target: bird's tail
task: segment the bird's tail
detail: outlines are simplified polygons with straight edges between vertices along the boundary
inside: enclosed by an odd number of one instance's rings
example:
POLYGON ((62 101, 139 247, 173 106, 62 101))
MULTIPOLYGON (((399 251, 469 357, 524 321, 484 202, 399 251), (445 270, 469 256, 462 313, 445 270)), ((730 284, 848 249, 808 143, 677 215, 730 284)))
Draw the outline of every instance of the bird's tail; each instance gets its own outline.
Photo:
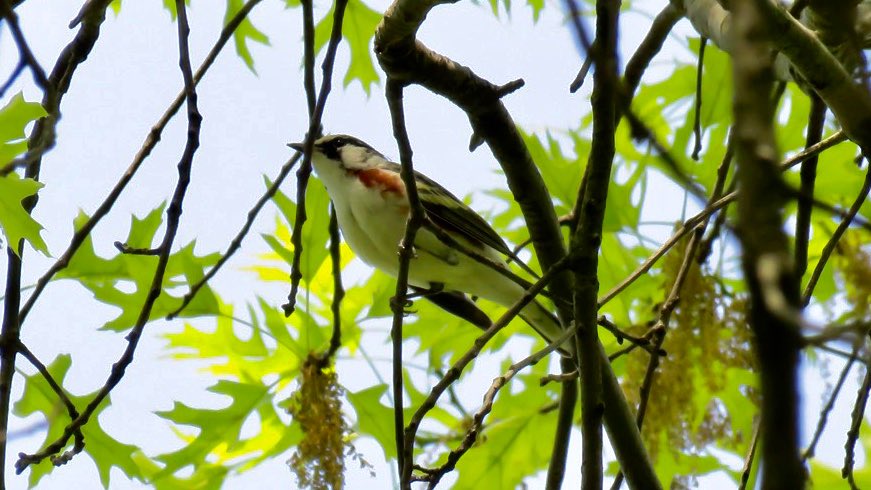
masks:
MULTIPOLYGON (((525 321, 542 337, 549 343, 555 340, 565 332, 556 316, 537 301, 534 300, 522 310, 519 316, 525 321)), ((573 353, 574 351, 573 340, 571 337, 558 346, 558 351, 565 357, 574 357, 573 353)))

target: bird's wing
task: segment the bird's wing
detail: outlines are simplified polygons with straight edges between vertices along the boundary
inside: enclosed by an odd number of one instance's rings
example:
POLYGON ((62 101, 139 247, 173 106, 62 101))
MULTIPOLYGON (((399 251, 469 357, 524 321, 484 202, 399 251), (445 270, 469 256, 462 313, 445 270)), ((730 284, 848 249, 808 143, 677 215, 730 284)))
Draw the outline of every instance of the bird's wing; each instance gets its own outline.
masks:
POLYGON ((505 255, 512 255, 511 251, 498 233, 483 218, 452 194, 434 181, 421 174, 417 173, 418 181, 422 181, 427 186, 418 188, 423 206, 431 220, 437 225, 445 230, 457 233, 471 243, 478 246, 488 246, 505 255))

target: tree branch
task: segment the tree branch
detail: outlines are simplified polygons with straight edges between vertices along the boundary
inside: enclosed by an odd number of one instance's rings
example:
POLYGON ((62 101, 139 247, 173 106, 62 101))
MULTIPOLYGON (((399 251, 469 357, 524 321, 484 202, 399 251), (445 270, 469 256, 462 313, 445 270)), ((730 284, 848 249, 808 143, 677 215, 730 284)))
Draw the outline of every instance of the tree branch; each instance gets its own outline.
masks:
MULTIPOLYGON (((854 82, 847 70, 811 30, 804 26, 783 7, 771 0, 753 0, 766 29, 762 34, 789 63, 778 60, 778 65, 789 65, 785 72, 793 70, 800 75, 801 82, 814 90, 823 100, 841 124, 848 136, 862 148, 871 148, 871 96, 863 86, 854 82)), ((700 34, 715 41, 720 48, 735 55, 734 46, 735 35, 732 15, 721 7, 715 0, 684 0, 687 16, 700 34)))
POLYGON ((297 187, 296 214, 292 231, 291 240, 294 250, 291 275, 291 289, 288 295, 287 302, 282 306, 285 316, 290 316, 295 309, 297 293, 302 274, 300 265, 303 251, 302 238, 302 230, 307 218, 305 200, 307 184, 312 171, 311 158, 314 142, 320 133, 321 122, 327 99, 331 89, 331 79, 338 45, 342 37, 342 27, 345 9, 349 0, 336 0, 334 5, 333 26, 322 66, 323 76, 314 111, 310 118, 309 126, 304 143, 304 154, 302 163, 296 174, 297 180, 297 187))
MULTIPOLYGON (((133 160, 108 195, 84 224, 74 232, 66 249, 55 262, 37 281, 33 291, 20 311, 20 321, 23 322, 44 289, 56 273, 64 269, 101 219, 108 214, 141 165, 161 139, 161 135, 166 126, 178 111, 185 99, 185 91, 183 87, 180 92, 148 134, 133 160)), ((225 26, 211 49, 198 69, 194 78, 195 85, 200 82, 235 31, 248 14, 261 0, 249 0, 225 26)), ((213 271, 217 272, 219 263, 210 270, 208 277, 214 276, 213 271)), ((283 178, 276 178, 276 183, 282 182, 283 178)), ((196 291, 187 294, 193 296, 196 291)), ((232 254, 229 249, 225 254, 232 254)))
MULTIPOLYGON (((517 130, 516 125, 500 100, 499 87, 477 76, 472 70, 430 50, 414 37, 430 8, 442 1, 396 0, 387 10, 376 31, 375 49, 379 62, 389 77, 421 85, 433 92, 449 99, 468 114, 473 131, 486 142, 505 172, 509 187, 524 216, 538 258, 544 270, 549 270, 567 253, 549 194, 517 130)), ((604 349, 600 349, 600 361, 603 366, 603 397, 606 405, 605 422, 621 463, 633 469, 632 477, 639 480, 629 482, 641 487, 654 488, 659 484, 634 423, 631 411, 610 368, 604 349)), ((572 317, 566 306, 571 304, 567 297, 570 287, 568 276, 564 273, 555 279, 550 290, 555 298, 560 318, 564 320, 572 317)))
MULTIPOLYGON (((132 362, 137 345, 145 326, 149 319, 154 303, 162 292, 163 281, 173 242, 178 230, 183 202, 190 179, 194 155, 199 145, 199 135, 202 117, 197 108, 197 95, 192 74, 188 44, 189 30, 184 0, 176 0, 179 48, 179 66, 184 80, 188 120, 186 145, 178 165, 178 180, 168 208, 166 230, 160 246, 160 253, 148 294, 138 316, 136 323, 127 336, 128 345, 119 360, 114 364, 110 375, 104 384, 82 413, 65 427, 62 435, 51 444, 34 455, 20 454, 15 466, 19 474, 31 464, 37 463, 63 449, 72 433, 80 429, 90 418, 115 386, 121 381, 127 368, 132 362)), ((55 464, 64 464, 75 452, 51 458, 55 464)))
POLYGON ((604 408, 602 397, 602 364, 598 356, 601 345, 598 335, 597 313, 598 275, 598 258, 615 149, 616 113, 619 88, 617 49, 617 31, 619 8, 615 1, 599 0, 596 4, 596 39, 594 83, 592 96, 593 126, 592 146, 582 187, 578 191, 579 212, 577 226, 573 233, 571 247, 575 257, 572 264, 574 283, 574 320, 578 331, 575 344, 581 376, 582 488, 592 490, 601 489, 603 482, 602 448, 603 444, 602 424, 604 408))
MULTIPOLYGON (((82 10, 82 25, 73 40, 62 50, 48 79, 42 102, 47 115, 37 120, 27 142, 28 150, 19 165, 12 161, 7 165, 8 171, 21 166, 25 166, 25 176, 38 181, 42 156, 54 144, 56 126, 60 116, 60 106, 63 98, 69 88, 72 77, 78 67, 87 57, 97 40, 109 0, 90 1, 82 10)), ((23 240, 16 244, 7 244, 7 270, 3 320, 0 329, 0 433, 7 433, 12 384, 17 348, 20 344, 21 317, 19 313, 20 302, 22 262, 24 253, 23 240)), ((6 475, 6 444, 0 444, 0 488, 5 487, 6 475)), ((30 214, 38 202, 37 196, 32 196, 22 201, 23 208, 30 214)), ((81 439, 79 429, 74 429, 67 437, 76 433, 77 448, 81 439)), ((8 173, 4 167, 0 176, 8 173)))
MULTIPOLYGON (((813 206, 812 198, 814 193, 818 156, 814 155, 801 164, 800 177, 801 175, 800 195, 798 202, 796 221, 795 254, 795 265, 796 277, 800 281, 807 269, 807 258, 811 226, 811 217, 813 206)), ((821 99, 817 96, 812 94, 806 139, 806 149, 820 142, 824 128, 826 108, 821 99)))
POLYGON ((410 209, 403 238, 399 245, 399 264, 395 294, 391 301, 393 316, 391 335, 393 350, 393 381, 394 425, 396 446, 400 471, 400 489, 410 489, 413 458, 413 440, 403 439, 405 429, 403 409, 403 393, 402 330, 407 298, 408 276, 411 260, 414 254, 414 239, 425 218, 425 211, 421 203, 415 179, 412 160, 412 151, 405 124, 403 102, 403 86, 401 82, 388 78, 386 90, 386 94, 391 116, 394 136, 399 148, 401 167, 400 176, 406 188, 410 209))
POLYGON ((869 395, 869 391, 871 391, 871 371, 866 364, 866 370, 862 384, 858 389, 856 401, 853 408, 851 424, 845 444, 845 455, 844 464, 842 470, 842 477, 847 480, 852 490, 858 490, 853 474, 855 445, 859 436, 869 395))
POLYGON ((774 135, 774 109, 771 97, 773 86, 770 46, 764 41, 770 35, 771 19, 762 12, 769 0, 737 0, 732 2, 734 38, 733 67, 735 88, 733 105, 736 153, 738 164, 737 178, 742 191, 738 199, 739 237, 743 247, 742 264, 751 299, 750 324, 754 332, 760 369, 761 388, 762 488, 803 488, 804 472, 798 453, 798 397, 797 376, 800 333, 790 319, 800 314, 798 288, 786 237, 783 231, 781 214, 786 195, 775 160, 777 152, 774 135))

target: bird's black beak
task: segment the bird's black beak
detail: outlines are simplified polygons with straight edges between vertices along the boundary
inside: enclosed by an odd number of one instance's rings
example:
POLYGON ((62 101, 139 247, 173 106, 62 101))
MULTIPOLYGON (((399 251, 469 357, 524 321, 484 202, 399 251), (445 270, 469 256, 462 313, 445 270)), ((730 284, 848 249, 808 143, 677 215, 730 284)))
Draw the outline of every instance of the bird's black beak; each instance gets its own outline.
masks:
POLYGON ((297 151, 301 153, 303 152, 304 147, 304 143, 288 143, 290 144, 286 145, 297 151))

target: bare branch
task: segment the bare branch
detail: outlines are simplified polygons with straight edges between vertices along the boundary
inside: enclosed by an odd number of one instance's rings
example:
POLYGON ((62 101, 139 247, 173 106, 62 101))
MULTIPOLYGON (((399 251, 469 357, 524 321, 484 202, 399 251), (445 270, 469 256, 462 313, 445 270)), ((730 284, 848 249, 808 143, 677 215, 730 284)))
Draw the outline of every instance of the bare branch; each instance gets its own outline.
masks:
POLYGON ((294 250, 291 275, 291 289, 288 295, 287 302, 282 306, 285 316, 290 316, 295 309, 296 299, 302 274, 300 265, 303 251, 302 236, 302 230, 307 218, 305 200, 306 188, 312 169, 311 158, 314 142, 320 133, 321 121, 328 96, 332 87, 331 82, 336 53, 342 37, 342 27, 347 0, 336 0, 333 15, 333 25, 324 60, 322 66, 323 76, 314 111, 310 118, 309 126, 304 145, 304 155, 302 163, 296 174, 297 180, 296 212, 291 239, 294 250))
POLYGON ((857 392, 857 397, 853 409, 851 426, 848 432, 845 444, 845 454, 844 465, 842 469, 842 477, 846 479, 853 490, 858 490, 853 474, 855 450, 855 446, 859 436, 869 395, 869 391, 871 391, 871 371, 866 364, 866 371, 862 383, 857 392))
MULTIPOLYGON (((42 101, 42 105, 47 114, 35 123, 27 143, 28 150, 23 158, 24 164, 10 163, 0 171, 0 177, 21 166, 25 167, 25 176, 35 180, 39 178, 42 155, 54 145, 56 125, 60 117, 60 105, 69 88, 72 77, 78 67, 87 57, 97 40, 109 0, 94 0, 83 7, 83 23, 73 40, 62 50, 48 79, 42 101)), ((11 393, 17 348, 20 344, 20 335, 22 319, 19 313, 20 302, 22 262, 24 253, 23 240, 15 244, 7 244, 7 268, 2 327, 0 327, 0 433, 7 433, 11 393)), ((0 487, 6 484, 6 444, 0 444, 0 487)), ((32 196, 22 201, 23 208, 30 214, 37 203, 37 196, 32 196)), ((66 437, 76 434, 76 445, 74 450, 81 450, 82 439, 79 431, 73 428, 66 437)))
POLYGON ((9 4, 7 0, 1 0, 0 7, 3 17, 8 23, 10 32, 18 48, 19 54, 19 63, 13 71, 12 75, 0 91, 0 98, 14 81, 21 70, 18 68, 25 66, 29 67, 37 86, 44 91, 48 91, 50 83, 42 67, 35 58, 20 28, 17 15, 9 4))
MULTIPOLYGON (((133 161, 108 195, 84 224, 75 231, 66 249, 55 262, 37 281, 35 288, 20 311, 20 317, 23 322, 44 289, 58 271, 65 269, 72 258, 102 218, 108 214, 139 168, 160 140, 163 130, 185 101, 185 92, 183 88, 158 121, 151 129, 133 161)), ((193 81, 198 84, 205 75, 234 32, 252 9, 263 0, 249 0, 225 26, 218 38, 198 69, 193 81)), ((208 273, 217 272, 218 264, 208 273)))
MULTIPOLYGON (((149 319, 154 303, 162 292, 162 286, 172 246, 179 227, 182 206, 190 179, 194 155, 199 145, 199 135, 202 119, 197 106, 197 95, 193 79, 188 45, 189 29, 184 0, 176 0, 176 6, 178 14, 179 64, 185 85, 188 118, 187 139, 183 153, 178 165, 178 180, 167 211, 167 221, 166 230, 160 246, 160 253, 148 294, 138 316, 136 323, 127 336, 128 345, 120 358, 113 366, 111 373, 96 395, 81 414, 65 427, 62 435, 43 450, 33 455, 21 454, 15 466, 19 474, 30 465, 38 462, 61 451, 72 434, 88 422, 90 418, 115 386, 121 381, 127 368, 132 362, 137 345, 145 326, 149 319)), ((69 453, 52 458, 54 464, 65 464, 75 453, 69 453)))
POLYGON ((425 219, 425 211, 421 203, 415 179, 412 161, 412 151, 405 124, 403 102, 403 83, 388 78, 386 95, 391 115, 394 135, 399 148, 401 165, 400 176, 405 186, 409 202, 410 210, 403 238, 399 245, 399 264, 395 294, 391 301, 393 316, 391 335, 393 350, 393 389, 395 438, 400 472, 400 487, 404 490, 410 488, 413 458, 413 439, 403 438, 405 428, 403 409, 403 394, 402 331, 407 293, 410 262, 414 253, 414 239, 425 219))
POLYGON ((507 385, 514 376, 525 368, 535 365, 555 350, 578 331, 576 327, 566 330, 558 337, 544 348, 511 365, 505 373, 494 379, 490 387, 484 396, 482 406, 472 417, 472 425, 467 431, 459 447, 450 452, 446 462, 442 465, 434 469, 416 468, 426 476, 417 478, 418 481, 428 481, 428 489, 434 489, 444 475, 454 470, 457 462, 475 444, 478 434, 482 431, 484 419, 492 410, 496 396, 501 388, 507 385))
POLYGON ((852 366, 855 361, 855 355, 858 354, 863 338, 861 338, 854 345, 853 355, 846 362, 830 395, 828 400, 825 405, 821 410, 817 425, 810 443, 802 455, 802 462, 810 458, 814 457, 815 450, 827 422, 829 414, 833 408, 841 389, 852 366))
POLYGON ((802 301, 804 305, 809 304, 815 288, 832 253, 835 249, 838 243, 856 216, 868 195, 871 190, 871 163, 868 163, 865 177, 862 188, 842 221, 841 221, 822 251, 819 259, 804 290, 802 297, 802 301))
POLYGON ((737 176, 742 192, 738 202, 740 237, 743 248, 742 264, 751 299, 750 324, 755 334, 762 398, 761 418, 762 488, 803 488, 805 474, 798 453, 798 401, 797 372, 801 336, 797 326, 784 318, 800 314, 800 304, 797 284, 787 240, 783 232, 781 214, 787 195, 776 163, 777 153, 774 135, 774 107, 771 97, 773 86, 770 46, 764 41, 772 28, 763 12, 769 0, 737 0, 732 2, 734 46, 733 59, 735 94, 733 105, 735 145, 738 164, 737 176), (776 305, 770 300, 775 296, 783 300, 776 305), (775 307, 789 312, 771 310, 775 307))

